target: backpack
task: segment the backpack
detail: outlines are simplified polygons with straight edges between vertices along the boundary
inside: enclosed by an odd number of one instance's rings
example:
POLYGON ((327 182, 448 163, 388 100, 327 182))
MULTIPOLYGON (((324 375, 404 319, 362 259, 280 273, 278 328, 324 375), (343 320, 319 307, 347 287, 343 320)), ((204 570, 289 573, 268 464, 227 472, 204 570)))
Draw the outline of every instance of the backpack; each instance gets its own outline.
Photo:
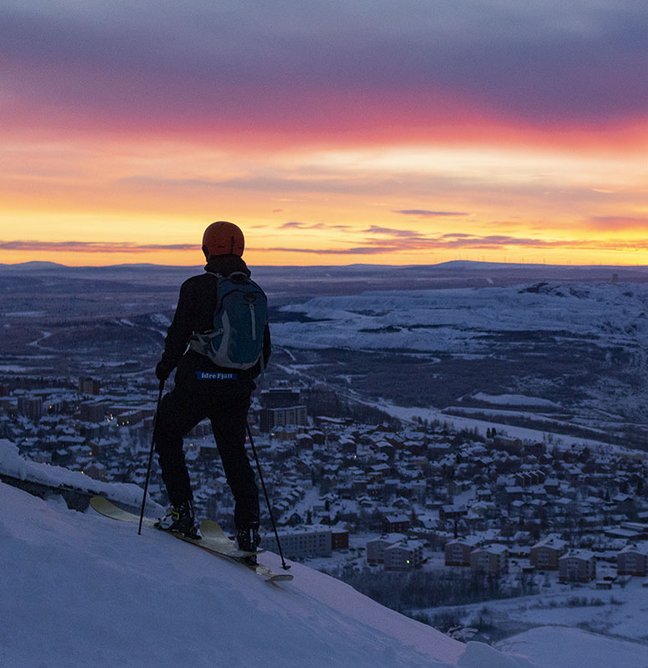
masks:
POLYGON ((194 333, 190 341, 191 349, 208 357, 218 366, 228 368, 246 370, 255 366, 260 361, 263 366, 263 349, 264 333, 268 318, 267 298, 263 290, 243 272, 235 272, 228 276, 217 274, 217 301, 213 319, 213 329, 202 333, 194 333))

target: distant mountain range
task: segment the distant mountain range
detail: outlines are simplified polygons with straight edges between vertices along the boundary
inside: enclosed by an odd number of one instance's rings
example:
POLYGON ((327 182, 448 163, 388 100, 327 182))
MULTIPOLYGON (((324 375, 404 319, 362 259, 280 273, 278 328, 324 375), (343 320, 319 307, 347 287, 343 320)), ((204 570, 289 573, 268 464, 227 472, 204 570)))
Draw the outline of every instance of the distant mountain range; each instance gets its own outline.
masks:
MULTIPOLYGON (((477 262, 459 260, 429 265, 378 265, 358 264, 339 266, 251 266, 255 278, 261 282, 271 297, 284 301, 322 295, 349 295, 374 290, 438 289, 447 288, 505 286, 538 281, 583 282, 648 282, 648 266, 556 265, 477 262)), ((130 284, 164 286, 171 289, 188 277, 202 271, 202 266, 169 266, 149 264, 126 264, 95 267, 72 267, 49 262, 29 262, 21 264, 0 264, 0 277, 35 276, 97 280, 124 281, 130 284)))

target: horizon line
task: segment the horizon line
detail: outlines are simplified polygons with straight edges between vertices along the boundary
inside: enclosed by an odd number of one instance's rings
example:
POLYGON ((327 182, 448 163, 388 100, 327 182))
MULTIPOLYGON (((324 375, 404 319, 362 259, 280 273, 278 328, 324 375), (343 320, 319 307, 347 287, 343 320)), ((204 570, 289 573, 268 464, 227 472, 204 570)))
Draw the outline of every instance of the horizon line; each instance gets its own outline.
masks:
MULTIPOLYGON (((473 266, 484 265, 502 267, 524 267, 579 268, 596 268, 648 270, 648 264, 614 264, 576 263, 518 262, 455 259, 436 263, 410 263, 404 264, 370 263, 326 264, 317 265, 305 264, 279 264, 275 265, 261 264, 250 264, 256 268, 275 269, 286 268, 301 268, 306 269, 355 267, 380 268, 441 267, 445 265, 469 265, 473 266)), ((150 263, 121 263, 101 265, 71 265, 45 260, 33 260, 24 262, 8 263, 0 263, 0 268, 43 267, 73 269, 145 268, 194 269, 204 267, 204 263, 182 265, 150 263)))

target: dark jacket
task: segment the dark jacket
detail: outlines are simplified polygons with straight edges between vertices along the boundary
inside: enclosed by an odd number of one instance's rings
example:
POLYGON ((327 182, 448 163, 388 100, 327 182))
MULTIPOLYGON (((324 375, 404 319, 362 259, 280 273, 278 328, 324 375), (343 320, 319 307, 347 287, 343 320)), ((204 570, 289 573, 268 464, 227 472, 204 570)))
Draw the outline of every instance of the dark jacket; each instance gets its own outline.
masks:
MULTIPOLYGON (((182 284, 174 318, 167 332, 162 361, 169 371, 180 364, 205 371, 231 371, 215 365, 208 357, 187 348, 191 335, 195 332, 205 332, 213 328, 213 316, 216 306, 217 296, 216 292, 217 284, 216 274, 227 276, 235 272, 245 272, 249 277, 251 273, 243 259, 235 255, 212 256, 205 267, 205 273, 191 277, 182 284)), ((264 367, 267 365, 271 351, 270 328, 266 325, 264 336, 263 355, 264 367)), ((237 372, 241 378, 254 378, 261 372, 261 363, 251 369, 237 372)))

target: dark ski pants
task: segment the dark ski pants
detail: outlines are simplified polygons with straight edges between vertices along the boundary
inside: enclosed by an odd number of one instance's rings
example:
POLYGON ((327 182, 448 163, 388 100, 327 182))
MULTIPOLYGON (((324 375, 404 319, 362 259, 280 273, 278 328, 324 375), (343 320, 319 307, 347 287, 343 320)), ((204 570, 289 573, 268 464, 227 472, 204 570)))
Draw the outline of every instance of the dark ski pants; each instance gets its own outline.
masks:
POLYGON ((248 381, 236 380, 217 381, 192 379, 189 375, 179 373, 173 390, 162 398, 156 421, 154 437, 163 480, 171 503, 177 506, 193 497, 183 446, 183 437, 203 419, 209 418, 228 484, 235 500, 234 522, 237 530, 259 525, 259 498, 254 472, 250 464, 245 447, 247 418, 252 384, 248 381))

